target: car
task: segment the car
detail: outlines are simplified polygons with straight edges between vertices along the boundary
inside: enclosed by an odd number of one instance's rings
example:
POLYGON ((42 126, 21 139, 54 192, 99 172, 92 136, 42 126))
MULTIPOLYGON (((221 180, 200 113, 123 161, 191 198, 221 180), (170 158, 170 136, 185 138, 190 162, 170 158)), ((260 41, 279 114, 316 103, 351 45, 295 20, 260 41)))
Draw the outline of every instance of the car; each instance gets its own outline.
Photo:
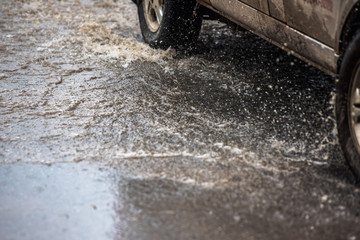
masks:
POLYGON ((360 180, 360 10, 360 0, 355 0, 133 0, 137 5, 140 26, 144 41, 154 48, 166 49, 170 47, 177 49, 190 48, 196 41, 200 31, 203 19, 219 19, 240 27, 257 35, 316 67, 337 79, 336 90, 335 113, 338 132, 338 138, 346 159, 357 179, 360 180))

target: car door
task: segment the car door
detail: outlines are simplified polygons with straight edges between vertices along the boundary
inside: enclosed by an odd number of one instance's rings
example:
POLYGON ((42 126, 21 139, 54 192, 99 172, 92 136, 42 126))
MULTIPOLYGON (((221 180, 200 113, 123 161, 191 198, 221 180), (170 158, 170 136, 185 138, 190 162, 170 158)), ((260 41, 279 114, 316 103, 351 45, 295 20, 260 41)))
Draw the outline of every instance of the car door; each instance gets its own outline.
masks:
POLYGON ((212 6, 221 11, 226 11, 224 12, 228 13, 228 9, 232 9, 233 11, 232 7, 237 5, 241 2, 244 3, 253 8, 261 11, 267 14, 269 14, 269 11, 268 4, 267 0, 210 0, 212 6))
MULTIPOLYGON (((309 36, 318 40, 324 43, 329 46, 333 46, 335 41, 336 35, 336 31, 338 22, 340 5, 342 0, 289 0, 283 1, 283 7, 285 16, 285 20, 288 25, 304 33, 309 36)), ((278 1, 276 0, 268 0, 271 1, 278 1)))
POLYGON ((271 16, 281 21, 286 22, 286 20, 284 8, 284 1, 282 0, 268 0, 269 12, 271 16))
POLYGON ((269 13, 268 5, 267 0, 239 0, 261 11, 267 14, 269 13))

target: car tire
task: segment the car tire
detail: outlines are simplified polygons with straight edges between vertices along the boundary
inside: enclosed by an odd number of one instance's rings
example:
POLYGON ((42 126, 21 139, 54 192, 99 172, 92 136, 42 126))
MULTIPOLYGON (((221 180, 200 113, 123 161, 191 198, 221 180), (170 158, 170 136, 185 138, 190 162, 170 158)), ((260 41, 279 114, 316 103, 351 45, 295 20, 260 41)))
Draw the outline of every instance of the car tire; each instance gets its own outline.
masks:
POLYGON ((337 85, 336 96, 336 115, 338 132, 339 142, 341 146, 348 164, 349 164, 357 179, 360 180, 360 30, 352 39, 345 52, 340 68, 339 81, 337 85))
POLYGON ((202 20, 197 11, 197 5, 195 0, 138 0, 138 11, 140 26, 144 41, 154 48, 166 49, 172 47, 176 49, 187 48, 193 45, 196 41, 200 31, 202 20))

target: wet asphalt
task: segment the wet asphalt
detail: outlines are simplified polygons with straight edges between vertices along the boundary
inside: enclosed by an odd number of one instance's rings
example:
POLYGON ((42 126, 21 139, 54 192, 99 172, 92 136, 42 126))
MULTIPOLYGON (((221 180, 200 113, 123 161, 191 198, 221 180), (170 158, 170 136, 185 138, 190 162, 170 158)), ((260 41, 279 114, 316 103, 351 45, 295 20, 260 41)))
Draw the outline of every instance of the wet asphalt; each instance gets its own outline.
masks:
POLYGON ((360 238, 360 190, 346 164, 337 141, 333 105, 335 80, 248 32, 232 32, 223 24, 213 21, 204 22, 199 40, 194 49, 188 52, 154 50, 144 44, 138 27, 136 7, 130 0, 77 1, 3 0, 0 5, 0 239, 291 239, 345 239, 354 240, 360 238))

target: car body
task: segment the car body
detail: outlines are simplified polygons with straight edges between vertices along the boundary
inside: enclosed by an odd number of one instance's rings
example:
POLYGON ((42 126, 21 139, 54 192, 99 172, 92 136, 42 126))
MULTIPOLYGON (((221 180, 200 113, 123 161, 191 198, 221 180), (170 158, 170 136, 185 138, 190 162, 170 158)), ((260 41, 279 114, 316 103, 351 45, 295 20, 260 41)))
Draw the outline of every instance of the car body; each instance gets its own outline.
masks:
POLYGON ((357 11, 356 5, 360 2, 356 0, 240 0, 197 0, 200 4, 222 15, 246 29, 254 33, 326 72, 334 76, 338 73, 338 61, 342 53, 342 43, 349 27, 347 21, 351 15, 355 15, 357 11))

